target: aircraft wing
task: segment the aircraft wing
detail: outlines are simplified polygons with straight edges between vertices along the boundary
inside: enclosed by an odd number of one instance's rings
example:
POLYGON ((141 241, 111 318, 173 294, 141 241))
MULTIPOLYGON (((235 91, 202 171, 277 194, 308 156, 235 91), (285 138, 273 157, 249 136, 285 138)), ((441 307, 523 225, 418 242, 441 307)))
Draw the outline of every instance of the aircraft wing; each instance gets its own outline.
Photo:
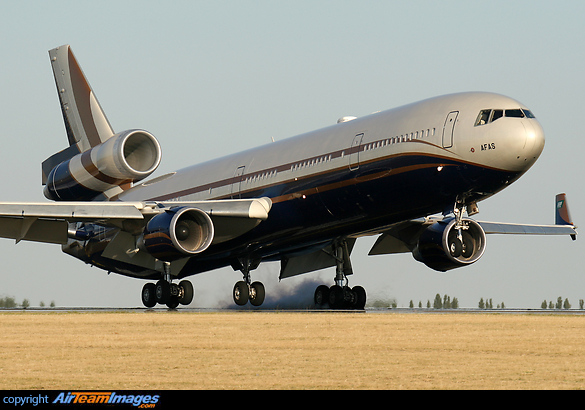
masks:
POLYGON ((484 230, 486 234, 518 234, 541 235, 568 235, 575 236, 577 233, 575 225, 540 225, 522 224, 506 223, 486 222, 478 221, 478 222, 484 230))
POLYGON ((90 222, 105 226, 117 227, 124 231, 145 225, 150 218, 173 207, 189 207, 198 208, 210 215, 216 230, 216 242, 224 241, 238 236, 246 232, 267 218, 272 204, 269 198, 250 199, 180 202, 78 202, 40 203, 22 203, 0 202, 0 237, 14 239, 18 242, 22 240, 61 244, 66 244, 71 233, 67 231, 70 223, 81 222, 90 222))
MULTIPOLYGON (((442 218, 429 217, 402 222, 393 226, 381 233, 376 242, 369 252, 369 255, 375 255, 411 252, 416 246, 419 237, 424 230, 430 225, 443 219, 442 218)), ((484 230, 486 234, 517 234, 540 235, 569 235, 575 241, 577 233, 575 225, 540 225, 477 221, 484 230)))

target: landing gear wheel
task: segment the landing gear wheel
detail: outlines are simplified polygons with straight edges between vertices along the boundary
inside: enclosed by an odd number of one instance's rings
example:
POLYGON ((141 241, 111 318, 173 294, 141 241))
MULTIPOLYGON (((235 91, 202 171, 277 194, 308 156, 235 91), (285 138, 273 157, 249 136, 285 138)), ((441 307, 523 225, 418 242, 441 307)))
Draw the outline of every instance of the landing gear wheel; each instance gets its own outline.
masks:
POLYGON ((324 285, 321 285, 317 287, 317 288, 314 295, 314 302, 317 307, 322 306, 329 303, 329 293, 330 291, 328 286, 324 285))
POLYGON ((250 292, 249 299, 250 303, 254 306, 260 306, 264 302, 265 296, 265 289, 264 285, 260 282, 253 282, 250 286, 250 292))
POLYGON ((462 256, 466 258, 469 258, 473 256, 475 252, 475 243, 473 238, 472 235, 467 232, 462 232, 462 256))
POLYGON ((362 310, 365 308, 366 300, 367 300, 366 296, 366 292, 364 288, 360 286, 355 286, 351 289, 354 294, 353 306, 351 306, 355 309, 362 310))
POLYGON ((175 309, 178 307, 179 303, 179 299, 177 296, 171 295, 173 296, 170 296, 166 304, 169 309, 175 309))
POLYGON ((235 285, 233 291, 233 299, 236 304, 240 306, 244 305, 248 302, 249 298, 249 289, 247 283, 244 281, 238 281, 235 285))
POLYGON ((450 253, 453 258, 457 258, 461 256, 463 250, 463 246, 461 242, 458 238, 453 238, 452 240, 451 238, 449 245, 449 249, 450 253))
POLYGON ((333 285, 329 290, 329 304, 330 308, 335 309, 339 309, 343 308, 344 302, 344 290, 341 286, 337 285, 333 285))
POLYGON ((178 299, 179 303, 183 305, 188 305, 193 301, 194 295, 194 290, 193 286, 191 282, 187 280, 184 280, 179 283, 179 288, 182 289, 181 295, 178 299))
POLYGON ((150 308, 154 307, 157 303, 155 295, 155 284, 152 283, 148 283, 143 286, 142 293, 141 292, 142 301, 145 307, 150 308))
POLYGON ((166 304, 170 301, 171 292, 170 283, 164 280, 161 280, 156 283, 155 288, 155 294, 156 302, 160 304, 166 304))

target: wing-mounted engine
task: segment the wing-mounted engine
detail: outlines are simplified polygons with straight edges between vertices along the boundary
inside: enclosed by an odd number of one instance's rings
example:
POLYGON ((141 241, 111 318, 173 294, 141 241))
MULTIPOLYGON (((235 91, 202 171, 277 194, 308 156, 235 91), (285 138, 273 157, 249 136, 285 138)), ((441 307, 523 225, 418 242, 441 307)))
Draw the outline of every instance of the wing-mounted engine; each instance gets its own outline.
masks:
POLYGON ((456 268, 472 264, 481 258, 485 250, 486 240, 485 232, 479 224, 472 219, 467 218, 463 218, 459 227, 456 218, 449 218, 432 224, 421 233, 416 246, 412 252, 415 259, 438 271, 447 271, 456 268))
POLYGON ((200 209, 187 207, 179 207, 170 209, 151 218, 145 228, 141 239, 142 245, 148 253, 157 259, 169 262, 198 254, 207 249, 214 239, 214 225, 209 215, 200 209))
POLYGON ((159 165, 161 158, 161 147, 153 135, 143 130, 129 130, 114 135, 102 143, 82 153, 78 154, 54 167, 48 176, 44 192, 45 197, 52 200, 67 201, 91 200, 100 194, 116 187, 121 187, 141 180, 152 174, 159 165))

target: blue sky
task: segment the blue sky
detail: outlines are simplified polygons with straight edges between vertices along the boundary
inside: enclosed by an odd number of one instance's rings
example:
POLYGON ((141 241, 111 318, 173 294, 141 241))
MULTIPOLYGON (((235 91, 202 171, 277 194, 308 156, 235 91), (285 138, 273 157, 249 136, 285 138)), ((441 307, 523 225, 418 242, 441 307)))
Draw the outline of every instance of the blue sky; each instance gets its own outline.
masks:
MULTIPOLYGON (((494 91, 519 100, 533 110, 546 132, 546 147, 540 159, 524 177, 497 196, 479 204, 477 219, 508 222, 553 223, 555 193, 566 191, 575 223, 585 221, 582 108, 585 91, 585 37, 582 26, 585 3, 581 1, 347 1, 94 1, 7 1, 0 3, 0 142, 0 201, 43 201, 40 162, 67 145, 47 50, 70 43, 115 131, 141 127, 153 133, 162 145, 164 158, 154 177, 178 168, 332 124, 343 115, 363 115, 442 94, 464 91, 494 91)), ((565 238, 502 236, 491 235, 483 258, 473 266, 438 274, 406 255, 367 257, 375 238, 359 239, 352 256, 355 273, 349 284, 365 286, 370 298, 396 298, 399 305, 432 299, 437 292, 459 298, 461 305, 475 307, 481 296, 512 307, 538 307, 543 299, 569 298, 575 307, 585 295, 585 283, 582 259, 585 241, 565 238)), ((33 305, 54 300, 61 306, 140 306, 141 281, 109 274, 62 254, 58 246, 0 240, 2 294, 29 299, 33 305)), ((211 307, 231 301, 231 288, 242 275, 228 268, 191 277, 196 290, 194 306, 211 307)), ((253 273, 253 279, 265 281, 267 291, 277 295, 310 279, 330 283, 335 273, 331 270, 278 282, 278 265, 266 263, 253 273)))

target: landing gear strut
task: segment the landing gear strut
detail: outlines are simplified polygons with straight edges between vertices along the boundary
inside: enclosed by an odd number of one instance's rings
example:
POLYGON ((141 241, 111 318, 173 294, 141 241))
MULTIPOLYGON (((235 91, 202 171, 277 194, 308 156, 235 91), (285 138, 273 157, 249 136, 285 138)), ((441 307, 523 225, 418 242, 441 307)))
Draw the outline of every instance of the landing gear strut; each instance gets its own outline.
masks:
POLYGON ((243 275, 243 280, 236 282, 233 291, 233 299, 236 304, 240 306, 246 305, 249 301, 252 306, 261 306, 265 299, 265 287, 260 281, 251 282, 250 271, 254 269, 259 265, 260 261, 258 259, 257 261, 245 259, 240 259, 233 266, 235 270, 240 270, 243 275))
POLYGON ((159 280, 156 284, 152 283, 145 284, 142 290, 142 301, 145 307, 151 308, 157 304, 166 304, 170 309, 174 309, 180 305, 188 305, 192 302, 194 295, 194 289, 192 283, 186 280, 181 281, 178 285, 173 283, 170 273, 169 265, 165 264, 165 271, 163 275, 163 279, 159 280))
POLYGON ((314 299, 316 307, 322 307, 328 304, 331 309, 354 309, 363 310, 366 303, 366 293, 364 288, 360 286, 356 286, 351 289, 348 285, 348 281, 347 276, 352 274, 353 270, 351 264, 347 242, 344 240, 337 243, 333 246, 333 252, 331 255, 336 260, 336 269, 335 284, 329 288, 324 285, 318 286, 315 292, 314 299))

